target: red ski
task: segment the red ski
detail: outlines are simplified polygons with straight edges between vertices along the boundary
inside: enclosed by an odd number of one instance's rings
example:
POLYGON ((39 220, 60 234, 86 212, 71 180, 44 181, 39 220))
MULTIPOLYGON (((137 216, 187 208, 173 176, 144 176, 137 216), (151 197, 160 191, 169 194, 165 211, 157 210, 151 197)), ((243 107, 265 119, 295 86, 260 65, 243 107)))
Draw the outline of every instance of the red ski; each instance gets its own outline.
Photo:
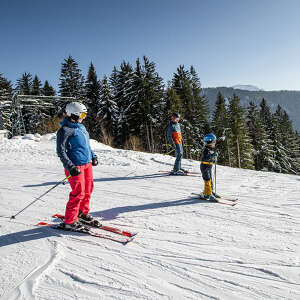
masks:
MULTIPOLYGON (((100 227, 96 227, 88 225, 84 225, 93 228, 98 228, 102 230, 109 231, 113 233, 118 234, 124 236, 130 237, 134 237, 137 233, 135 233, 127 231, 114 227, 107 226, 105 225, 101 225, 100 227)), ((59 214, 55 214, 51 217, 61 219, 63 222, 64 220, 64 216, 59 214)))
MULTIPOLYGON (((92 231, 90 227, 85 226, 85 228, 84 230, 76 231, 65 231, 68 232, 75 232, 80 233, 87 234, 91 236, 101 238, 110 240, 125 245, 134 239, 132 238, 134 237, 120 236, 111 236, 107 234, 103 234, 96 232, 92 231)), ((58 225, 53 223, 41 222, 36 225, 38 226, 48 226, 54 229, 60 230, 64 231, 65 230, 58 225)))

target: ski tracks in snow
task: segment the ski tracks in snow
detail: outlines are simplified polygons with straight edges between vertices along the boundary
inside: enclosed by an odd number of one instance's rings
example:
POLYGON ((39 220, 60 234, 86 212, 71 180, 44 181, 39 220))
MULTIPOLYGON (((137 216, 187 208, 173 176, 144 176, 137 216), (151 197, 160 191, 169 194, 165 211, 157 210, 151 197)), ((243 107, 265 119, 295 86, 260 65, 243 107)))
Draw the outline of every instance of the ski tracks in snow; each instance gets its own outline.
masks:
MULTIPOLYGON (((170 169, 174 161, 173 157, 114 149, 95 143, 95 149, 101 165, 94 169, 95 188, 91 205, 93 215, 102 218, 104 223, 127 228, 139 232, 134 241, 125 246, 111 242, 71 233, 41 235, 37 243, 31 237, 14 243, 9 233, 24 229, 25 225, 13 223, 1 227, 1 233, 7 235, 3 255, 7 271, 1 273, 5 288, 11 288, 1 299, 50 300, 149 299, 190 299, 251 300, 274 299, 295 300, 300 299, 299 244, 300 236, 299 225, 299 177, 287 175, 228 168, 217 166, 217 192, 226 196, 239 198, 238 205, 231 207, 202 202, 190 198, 191 192, 199 192, 204 188, 201 177, 188 177, 164 176, 156 172, 161 169, 170 169), (36 266, 30 272, 30 262, 36 266), (16 275, 17 267, 21 273, 16 275), (11 289, 13 283, 17 288, 11 289), (7 280, 8 275, 12 283, 7 280), (23 280, 18 283, 22 275, 23 280)), ((0 188, 3 213, 10 215, 50 187, 56 179, 64 176, 60 163, 55 154, 55 143, 50 141, 45 143, 25 142, 21 148, 11 141, 0 152, 10 167, 0 188), (31 177, 24 176, 24 169, 31 173, 31 177), (6 193, 5 187, 15 192, 6 193), (32 166, 33 159, 37 163, 32 166)), ((51 214, 64 212, 66 201, 70 190, 67 184, 58 188, 24 213, 19 219, 28 219, 34 224, 40 221, 50 221, 51 214)), ((184 160, 183 166, 199 172, 199 162, 184 160)), ((36 233, 36 229, 29 229, 30 234, 36 233)))
POLYGON ((36 298, 35 293, 40 281, 50 272, 55 265, 61 258, 63 255, 63 251, 61 251, 60 247, 58 242, 48 239, 48 241, 50 252, 45 263, 43 265, 37 266, 29 273, 25 277, 14 289, 3 295, 0 299, 3 300, 28 300, 39 299, 41 298, 36 298))

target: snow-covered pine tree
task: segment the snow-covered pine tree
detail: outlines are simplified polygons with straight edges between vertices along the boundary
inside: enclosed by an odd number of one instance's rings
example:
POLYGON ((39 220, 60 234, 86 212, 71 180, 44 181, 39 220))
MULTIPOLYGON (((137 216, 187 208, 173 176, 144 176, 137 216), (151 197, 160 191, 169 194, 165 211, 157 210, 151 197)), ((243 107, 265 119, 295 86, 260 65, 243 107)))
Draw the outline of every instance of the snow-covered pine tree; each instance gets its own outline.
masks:
POLYGON ((116 141, 117 145, 122 146, 126 143, 124 142, 129 139, 132 130, 129 126, 127 118, 130 111, 132 104, 133 106, 132 100, 134 96, 133 82, 134 78, 134 72, 132 66, 128 62, 123 61, 120 66, 120 69, 117 73, 117 78, 115 78, 114 82, 111 81, 113 93, 114 93, 114 101, 116 102, 118 109, 118 116, 116 137, 116 141))
POLYGON ((12 100, 13 90, 11 82, 8 80, 0 73, 0 130, 4 129, 7 130, 11 132, 12 130, 12 122, 11 124, 12 119, 12 115, 11 110, 12 100))
POLYGON ((271 170, 272 168, 272 163, 274 155, 272 140, 270 139, 265 126, 260 116, 260 112, 255 104, 252 100, 249 104, 247 111, 247 121, 249 133, 254 150, 254 161, 256 170, 264 170, 262 169, 271 170))
POLYGON ((114 139, 118 136, 119 124, 120 116, 120 112, 119 108, 117 104, 117 96, 118 92, 117 88, 118 84, 119 73, 118 69, 114 66, 113 70, 109 78, 109 82, 112 99, 116 104, 117 105, 116 120, 115 126, 113 128, 113 135, 114 139))
POLYGON ((21 78, 17 79, 17 83, 16 88, 15 90, 17 94, 22 95, 29 95, 31 94, 32 82, 32 76, 30 73, 26 73, 26 72, 22 74, 21 78))
POLYGON ((173 112, 178 112, 181 116, 183 113, 183 105, 180 98, 177 94, 175 90, 169 84, 165 93, 165 114, 164 114, 168 122, 170 119, 170 117, 173 112))
POLYGON ((196 71, 192 65, 190 68, 190 74, 192 93, 193 97, 192 108, 191 120, 190 121, 194 128, 192 153, 198 157, 202 151, 203 146, 204 146, 203 142, 203 138, 205 134, 209 133, 211 130, 208 118, 209 114, 208 102, 202 94, 202 90, 200 80, 198 75, 196 71))
POLYGON ((158 131, 160 126, 159 121, 160 121, 161 111, 160 109, 162 105, 163 99, 163 94, 164 88, 163 83, 163 79, 160 77, 155 68, 155 63, 150 61, 147 57, 143 56, 143 65, 140 69, 139 60, 137 60, 137 66, 135 74, 135 81, 136 101, 138 104, 138 120, 135 120, 136 127, 139 128, 139 135, 145 146, 148 151, 152 152, 155 150, 155 146, 158 142, 157 135, 153 133, 158 131))
POLYGON ((31 95, 34 95, 38 96, 42 94, 41 81, 39 79, 37 75, 36 74, 33 80, 31 92, 31 95))
POLYGON ((230 101, 228 113, 229 113, 229 123, 231 130, 230 140, 231 150, 233 153, 232 162, 232 166, 235 167, 250 169, 254 169, 253 152, 253 147, 250 140, 248 129, 246 121, 245 112, 244 108, 240 104, 240 99, 234 94, 230 101))
POLYGON ((282 136, 280 128, 276 122, 275 124, 277 118, 274 114, 273 119, 273 125, 272 129, 271 136, 273 143, 274 157, 272 171, 274 171, 280 173, 289 173, 290 171, 290 162, 289 162, 287 150, 282 143, 282 136))
POLYGON ((13 90, 12 86, 11 81, 4 77, 2 73, 0 73, 0 97, 10 98, 12 96, 13 90))
POLYGON ((274 116, 274 128, 277 146, 275 150, 275 158, 280 164, 279 168, 279 172, 297 174, 300 170, 300 155, 297 142, 297 137, 293 129, 292 124, 287 113, 278 104, 276 111, 273 116, 274 116))
POLYGON ((48 81, 46 80, 42 89, 41 90, 42 95, 47 96, 55 96, 56 92, 54 88, 50 85, 48 81))
POLYGON ((82 75, 77 63, 72 57, 73 56, 69 56, 66 60, 65 58, 63 64, 62 62, 59 87, 59 91, 61 96, 66 97, 74 97, 77 99, 84 98, 85 94, 84 85, 84 79, 83 75, 82 75))
POLYGON ((118 113, 118 109, 116 103, 115 103, 111 92, 109 83, 107 77, 104 75, 103 79, 100 86, 100 104, 96 119, 96 127, 99 133, 98 138, 101 135, 100 141, 109 143, 111 146, 113 142, 113 136, 114 128, 116 124, 118 113), (107 139, 106 141, 103 139, 107 139))
POLYGON ((206 100, 201 95, 201 87, 199 78, 194 68, 192 66, 190 71, 185 70, 184 66, 180 65, 177 69, 177 73, 174 73, 172 81, 172 87, 180 98, 184 109, 183 117, 181 122, 183 126, 184 140, 185 144, 190 146, 184 151, 188 153, 190 157, 197 156, 199 155, 202 148, 202 141, 203 135, 209 131, 209 123, 207 119, 208 111, 206 100))
MULTIPOLYGON (((24 122, 25 130, 26 133, 35 133, 37 132, 37 128, 40 124, 40 112, 34 100, 29 99, 26 104, 21 108, 22 112, 22 113, 17 116, 14 117, 18 118, 22 118, 24 120, 14 120, 14 123, 18 124, 24 122)), ((32 91, 33 82, 32 81, 32 75, 29 73, 24 72, 22 75, 17 81, 16 89, 15 90, 17 95, 31 95, 32 91)))
POLYGON ((280 165, 278 161, 276 160, 275 155, 276 146, 275 139, 274 122, 274 118, 271 112, 271 110, 265 99, 263 98, 259 106, 260 106, 259 114, 261 120, 264 125, 268 137, 271 142, 270 143, 271 149, 273 150, 269 159, 270 168, 267 168, 271 171, 275 171, 280 169, 280 165))
POLYGON ((88 109, 88 113, 87 117, 85 121, 85 124, 91 136, 91 138, 96 139, 100 136, 99 126, 97 126, 97 115, 100 108, 100 83, 99 81, 93 64, 91 62, 88 72, 87 78, 85 84, 85 91, 86 99, 85 104, 87 105, 88 109))
POLYGON ((127 104, 127 106, 124 112, 123 117, 125 117, 128 126, 130 130, 130 136, 133 136, 141 138, 141 129, 143 125, 142 104, 144 100, 145 96, 144 83, 144 71, 141 65, 139 57, 138 59, 137 57, 135 69, 133 71, 132 76, 132 80, 128 88, 131 92, 130 100, 127 104))
POLYGON ((232 166, 232 153, 229 146, 229 142, 228 138, 230 134, 229 118, 225 100, 221 92, 218 92, 216 104, 215 105, 215 109, 213 113, 212 122, 212 130, 217 137, 218 138, 217 145, 219 155, 218 158, 218 163, 222 165, 228 166, 232 166), (224 136, 225 140, 219 139, 219 138, 224 136))

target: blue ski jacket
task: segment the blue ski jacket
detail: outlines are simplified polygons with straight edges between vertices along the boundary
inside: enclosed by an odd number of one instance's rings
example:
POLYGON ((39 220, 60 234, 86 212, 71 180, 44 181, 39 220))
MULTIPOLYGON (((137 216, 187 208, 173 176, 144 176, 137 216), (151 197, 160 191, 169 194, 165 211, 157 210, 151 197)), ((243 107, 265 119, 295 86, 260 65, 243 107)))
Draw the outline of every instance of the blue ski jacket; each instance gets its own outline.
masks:
POLYGON ((90 140, 89 135, 84 125, 80 123, 73 123, 65 119, 60 123, 61 128, 58 130, 57 135, 56 143, 57 149, 57 154, 62 162, 65 169, 70 170, 74 166, 78 166, 88 164, 92 159, 97 157, 91 149, 90 144, 90 140))
POLYGON ((179 123, 176 123, 172 121, 170 121, 168 125, 167 135, 168 139, 171 144, 182 144, 182 139, 181 128, 179 123))

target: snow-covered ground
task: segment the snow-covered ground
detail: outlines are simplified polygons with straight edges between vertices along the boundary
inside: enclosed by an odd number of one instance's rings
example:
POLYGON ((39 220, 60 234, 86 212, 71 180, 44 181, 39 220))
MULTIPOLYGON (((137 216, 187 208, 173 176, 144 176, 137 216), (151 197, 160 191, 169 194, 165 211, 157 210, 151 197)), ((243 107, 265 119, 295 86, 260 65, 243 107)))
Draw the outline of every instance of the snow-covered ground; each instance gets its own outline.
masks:
MULTIPOLYGON (((76 233, 62 232, 50 228, 34 226, 41 221, 52 221, 51 216, 55 213, 63 213, 70 189, 69 185, 60 185, 13 220, 8 219, 64 177, 62 166, 55 152, 55 136, 51 134, 42 137, 36 136, 0 141, 0 201, 1 205, 0 220, 0 299, 36 299, 40 300, 61 299, 226 299, 300 299, 300 177, 295 176, 235 169, 217 166, 217 191, 224 195, 239 198, 239 203, 234 207, 200 201, 190 196, 192 192, 199 192, 203 185, 201 178, 195 176, 178 177, 159 174, 157 170, 170 170, 174 159, 167 156, 114 149, 95 142, 91 143, 99 158, 100 165, 94 168, 95 188, 91 204, 92 214, 102 219, 103 223, 139 232, 134 241, 125 246, 113 242, 76 233)), ((195 171, 199 171, 199 162, 184 159, 184 167, 195 171)))

